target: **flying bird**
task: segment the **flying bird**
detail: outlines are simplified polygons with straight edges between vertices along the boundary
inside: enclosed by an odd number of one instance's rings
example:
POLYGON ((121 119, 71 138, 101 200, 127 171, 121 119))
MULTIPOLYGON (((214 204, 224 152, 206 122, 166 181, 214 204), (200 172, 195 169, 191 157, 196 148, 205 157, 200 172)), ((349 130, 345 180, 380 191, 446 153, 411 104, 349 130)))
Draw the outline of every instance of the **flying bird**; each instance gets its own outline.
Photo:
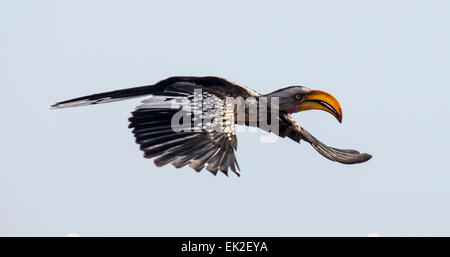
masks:
MULTIPOLYGON (((373 157, 369 154, 347 149, 339 149, 327 146, 313 136, 296 122, 291 116, 292 113, 314 109, 326 111, 342 123, 342 110, 338 101, 331 94, 318 90, 314 90, 301 86, 291 86, 277 90, 268 94, 261 94, 251 89, 231 82, 222 78, 210 76, 204 77, 178 76, 168 78, 152 85, 124 89, 90 95, 59 102, 50 107, 55 108, 64 108, 105 103, 140 97, 148 97, 133 111, 129 121, 129 126, 146 158, 155 158, 154 163, 159 167, 170 163, 177 168, 188 165, 198 172, 205 168, 215 175, 219 170, 227 175, 229 169, 240 176, 239 166, 236 159, 235 152, 237 148, 236 124, 259 127, 266 131, 271 132, 282 138, 286 137, 298 142, 303 140, 309 143, 319 153, 330 160, 346 164, 362 163, 373 157), (277 108, 270 108, 267 114, 267 119, 277 121, 278 127, 275 129, 262 126, 261 115, 256 115, 256 121, 252 120, 248 112, 250 107, 244 107, 247 112, 239 124, 237 106, 230 106, 225 100, 231 98, 253 99, 253 103, 257 106, 261 105, 261 98, 270 103, 277 99, 277 108), (200 115, 211 113, 211 109, 218 118, 210 120, 222 123, 222 130, 207 129, 204 123, 196 123, 196 115, 191 114, 200 111, 200 115), (173 125, 174 116, 181 114, 183 121, 189 121, 190 126, 196 129, 176 131, 173 125), (210 104, 205 107, 192 101, 196 96, 210 104)), ((206 124, 214 126, 215 122, 206 124)))

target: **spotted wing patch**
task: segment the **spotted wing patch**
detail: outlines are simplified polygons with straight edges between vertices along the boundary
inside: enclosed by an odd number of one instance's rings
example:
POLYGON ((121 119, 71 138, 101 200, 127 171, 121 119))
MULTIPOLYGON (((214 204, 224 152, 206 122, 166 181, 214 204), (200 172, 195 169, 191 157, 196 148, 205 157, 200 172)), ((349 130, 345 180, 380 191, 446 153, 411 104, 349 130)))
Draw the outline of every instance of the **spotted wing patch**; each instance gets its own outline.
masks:
POLYGON ((133 113, 129 120, 132 131, 140 148, 144 153, 144 158, 155 158, 154 161, 157 166, 163 166, 170 163, 178 169, 187 165, 199 172, 204 168, 216 175, 219 170, 227 175, 229 169, 240 176, 239 169, 234 152, 237 148, 237 139, 234 124, 234 110, 232 106, 224 104, 221 99, 205 92, 199 95, 177 96, 157 96, 144 100, 133 113), (183 122, 182 129, 174 130, 173 121, 174 116, 181 117, 183 122), (192 101, 195 99, 202 101, 192 101))

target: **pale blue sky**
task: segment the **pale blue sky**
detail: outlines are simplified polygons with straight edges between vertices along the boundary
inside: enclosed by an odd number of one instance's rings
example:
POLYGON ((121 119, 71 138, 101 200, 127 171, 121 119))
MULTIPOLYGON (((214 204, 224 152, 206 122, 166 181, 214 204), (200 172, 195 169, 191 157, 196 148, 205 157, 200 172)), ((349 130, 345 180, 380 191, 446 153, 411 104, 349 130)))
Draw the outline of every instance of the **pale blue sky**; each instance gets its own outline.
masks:
POLYGON ((372 232, 385 236, 450 236, 450 171, 448 162, 449 122, 450 6, 448 1, 43 1, 0 1, 0 75, 2 132, 0 136, 0 236, 66 236, 69 232, 87 236, 364 236, 372 232), (340 101, 344 112, 342 125, 327 113, 315 111, 293 115, 295 119, 315 136, 331 146, 357 149, 375 156, 367 163, 349 166, 331 162, 316 153, 308 144, 283 139, 274 144, 260 144, 258 133, 240 133, 237 155, 243 176, 214 176, 206 171, 197 174, 189 168, 178 170, 170 166, 156 168, 151 160, 144 159, 128 127, 127 117, 140 100, 61 110, 50 110, 49 106, 57 101, 92 93, 154 83, 171 75, 218 75, 264 93, 289 85, 298 84, 330 92, 340 101))

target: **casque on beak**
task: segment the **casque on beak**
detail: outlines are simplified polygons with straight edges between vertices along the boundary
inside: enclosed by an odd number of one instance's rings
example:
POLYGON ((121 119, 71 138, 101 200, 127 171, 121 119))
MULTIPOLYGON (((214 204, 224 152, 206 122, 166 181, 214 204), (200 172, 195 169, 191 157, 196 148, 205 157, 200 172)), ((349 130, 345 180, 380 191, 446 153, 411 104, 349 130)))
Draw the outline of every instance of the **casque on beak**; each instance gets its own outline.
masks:
POLYGON ((303 111, 316 109, 325 111, 331 114, 341 123, 342 121, 342 111, 341 107, 339 103, 333 96, 326 92, 318 90, 311 90, 310 92, 305 94, 303 101, 298 107, 298 111, 303 111))

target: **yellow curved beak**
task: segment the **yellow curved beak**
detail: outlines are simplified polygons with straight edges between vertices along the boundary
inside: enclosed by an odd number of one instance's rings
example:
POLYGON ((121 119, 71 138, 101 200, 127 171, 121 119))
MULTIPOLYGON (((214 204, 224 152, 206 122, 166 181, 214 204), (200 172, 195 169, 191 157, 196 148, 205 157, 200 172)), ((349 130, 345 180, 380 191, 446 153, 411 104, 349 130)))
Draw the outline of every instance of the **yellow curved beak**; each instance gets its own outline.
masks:
POLYGON ((298 110, 301 111, 311 110, 316 109, 325 111, 331 114, 341 123, 342 121, 342 109, 339 103, 333 96, 326 92, 318 90, 313 90, 306 95, 303 103, 299 105, 298 110))

